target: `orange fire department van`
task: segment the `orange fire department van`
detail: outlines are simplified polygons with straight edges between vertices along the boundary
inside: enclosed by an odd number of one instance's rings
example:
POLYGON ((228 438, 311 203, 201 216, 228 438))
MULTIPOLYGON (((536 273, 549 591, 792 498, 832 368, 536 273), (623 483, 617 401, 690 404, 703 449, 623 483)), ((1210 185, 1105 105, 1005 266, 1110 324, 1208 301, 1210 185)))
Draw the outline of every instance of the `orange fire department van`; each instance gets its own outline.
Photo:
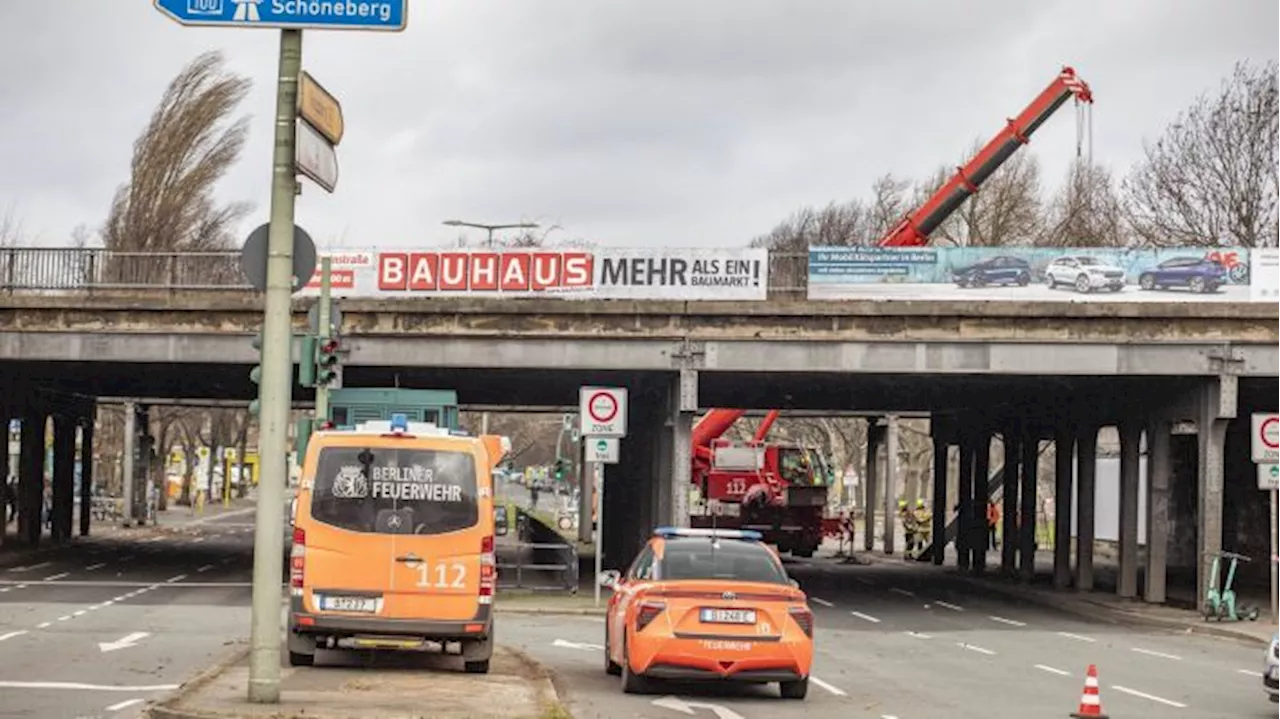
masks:
POLYGON ((431 424, 408 423, 401 414, 389 421, 369 422, 354 429, 317 432, 309 443, 292 512, 293 534, 290 561, 290 603, 287 641, 291 665, 313 665, 317 649, 423 649, 437 643, 460 651, 466 672, 487 673, 493 646, 492 602, 496 586, 495 533, 506 534, 506 516, 495 517, 491 471, 510 447, 505 437, 463 437, 431 424))

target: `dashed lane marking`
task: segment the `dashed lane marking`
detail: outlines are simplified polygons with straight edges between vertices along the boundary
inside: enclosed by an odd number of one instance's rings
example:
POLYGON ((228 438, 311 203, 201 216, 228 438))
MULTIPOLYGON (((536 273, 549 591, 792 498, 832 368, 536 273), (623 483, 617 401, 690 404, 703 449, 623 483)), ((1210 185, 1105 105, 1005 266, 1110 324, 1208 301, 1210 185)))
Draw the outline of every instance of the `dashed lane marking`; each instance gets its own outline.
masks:
POLYGON ((106 563, 96 563, 85 568, 85 571, 94 571, 101 568, 106 566, 106 563))
POLYGON ((1135 652, 1152 656, 1173 660, 1180 660, 1181 657, 1174 655, 1135 647, 1130 649, 1135 652))
POLYGON ((1012 626, 1023 627, 1027 626, 1025 622, 1018 621, 994 615, 988 615, 988 618, 994 621, 1010 625, 1012 626))
POLYGON ((821 688, 836 696, 847 696, 847 692, 826 682, 811 674, 809 678, 812 682, 821 688))
POLYGON ((178 688, 178 684, 132 686, 108 685, 101 685, 71 682, 46 682, 0 681, 0 688, 31 689, 76 690, 129 692, 152 692, 171 691, 178 688))
POLYGON ((1257 678, 1261 678, 1263 673, 1252 670, 1242 669, 1236 669, 1237 672, 1245 675, 1257 678))
POLYGON ((923 633, 911 631, 908 631, 904 633, 912 638, 923 639, 931 639, 933 636, 923 633))
POLYGON ((46 561, 40 563, 27 566, 12 567, 7 571, 16 573, 25 572, 32 570, 51 566, 52 562, 50 561, 46 561))
POLYGON ((52 622, 44 622, 36 626, 37 629, 43 629, 47 628, 52 625, 52 622))
POLYGON ((889 591, 905 596, 910 597, 914 597, 915 595, 913 592, 895 587, 890 587, 889 591))
POLYGON ((119 711, 124 709, 144 702, 146 699, 136 698, 116 703, 106 707, 106 711, 113 712, 119 711))
MULTIPOLYGON (((197 573, 202 573, 214 568, 214 565, 210 564, 202 566, 197 569, 197 573)), ((819 600, 814 599, 818 602, 819 600)))
POLYGON ((166 583, 172 584, 173 583, 178 582, 187 577, 189 575, 181 574, 166 580, 166 583))
POLYGON ((70 575, 70 572, 63 572, 58 574, 52 575, 41 580, 46 582, 53 581, 64 578, 70 575))
POLYGON ((1063 637, 1085 642, 1094 642, 1097 641, 1093 638, 1072 633, 1059 631, 1056 634, 1063 637))
POLYGON ((854 616, 862 619, 869 622, 874 623, 878 623, 881 621, 879 619, 870 615, 866 614, 856 611, 849 612, 854 616))
POLYGON ((27 630, 20 630, 16 631, 9 632, 0 636, 0 642, 28 633, 27 630))
MULTIPOLYGON (((819 598, 810 596, 809 599, 811 601, 817 603, 822 606, 830 608, 834 606, 832 602, 819 598)), ((197 571, 203 571, 202 569, 197 571)))
POLYGON ((1070 672, 1066 671, 1042 664, 1036 664, 1034 667, 1043 671, 1064 676, 1070 676, 1070 672))
POLYGON ((975 645, 971 645, 963 642, 957 642, 957 646, 958 646, 964 649, 990 656, 997 654, 994 651, 981 647, 975 645))
POLYGON ((1160 697, 1117 685, 1112 685, 1111 688, 1121 692, 1176 708, 1186 708, 1187 705, 1171 700, 1160 697))
POLYGON ((935 600, 935 603, 939 605, 949 609, 953 611, 964 611, 962 607, 943 601, 939 600, 935 600))

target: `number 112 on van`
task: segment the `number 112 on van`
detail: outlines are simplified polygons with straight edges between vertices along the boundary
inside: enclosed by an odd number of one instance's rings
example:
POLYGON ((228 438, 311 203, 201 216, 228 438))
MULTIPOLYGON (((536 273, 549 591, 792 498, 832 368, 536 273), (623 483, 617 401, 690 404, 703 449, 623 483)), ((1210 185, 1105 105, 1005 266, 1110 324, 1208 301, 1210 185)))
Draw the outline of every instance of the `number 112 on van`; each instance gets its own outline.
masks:
POLYGON ((415 568, 418 574, 417 587, 422 588, 451 589, 465 590, 466 570, 466 565, 457 562, 449 564, 441 563, 431 567, 428 562, 423 561, 416 564, 415 568))

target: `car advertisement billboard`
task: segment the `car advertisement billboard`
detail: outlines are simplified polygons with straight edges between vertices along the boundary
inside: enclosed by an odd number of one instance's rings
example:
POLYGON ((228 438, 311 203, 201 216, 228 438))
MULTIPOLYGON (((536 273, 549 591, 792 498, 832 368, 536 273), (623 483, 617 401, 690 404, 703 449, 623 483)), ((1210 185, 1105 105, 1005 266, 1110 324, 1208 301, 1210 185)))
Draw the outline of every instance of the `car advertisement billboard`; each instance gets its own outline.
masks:
MULTIPOLYGON (((334 262, 331 292, 336 297, 555 297, 568 299, 693 300, 747 301, 767 299, 768 250, 755 248, 727 249, 606 248, 580 249, 510 248, 461 249, 345 250, 340 253, 348 261, 334 262)), ((312 295, 318 293, 318 276, 299 294, 312 295)))
POLYGON ((814 247, 809 250, 808 295, 809 300, 883 299, 1126 302, 1237 302, 1255 300, 1260 293, 1251 276, 1250 251, 1243 248, 1139 248, 935 247, 907 248, 856 247, 814 247))

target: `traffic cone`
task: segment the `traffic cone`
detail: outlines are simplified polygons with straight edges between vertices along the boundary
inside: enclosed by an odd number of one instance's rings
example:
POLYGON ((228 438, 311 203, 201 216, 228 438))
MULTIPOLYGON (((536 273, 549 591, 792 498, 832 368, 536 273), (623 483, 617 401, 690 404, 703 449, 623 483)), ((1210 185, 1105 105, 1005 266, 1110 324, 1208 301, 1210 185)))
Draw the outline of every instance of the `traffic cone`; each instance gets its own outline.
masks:
POLYGON ((1075 719, 1108 719, 1107 715, 1102 712, 1096 666, 1090 663, 1087 672, 1084 687, 1078 710, 1070 715, 1075 719))

